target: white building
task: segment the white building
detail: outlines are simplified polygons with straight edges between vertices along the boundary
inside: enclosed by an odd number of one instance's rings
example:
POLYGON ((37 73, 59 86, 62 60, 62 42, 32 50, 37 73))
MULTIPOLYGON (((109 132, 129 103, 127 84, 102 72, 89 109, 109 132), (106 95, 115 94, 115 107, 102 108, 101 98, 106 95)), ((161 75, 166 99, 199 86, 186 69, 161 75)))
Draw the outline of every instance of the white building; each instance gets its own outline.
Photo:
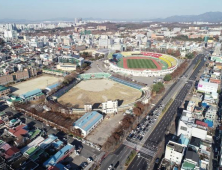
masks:
POLYGON ((193 101, 189 101, 188 105, 187 106, 187 111, 192 112, 194 111, 195 106, 195 102, 193 101))
POLYGON ((212 106, 212 104, 208 109, 205 115, 205 118, 209 120, 214 121, 216 117, 217 113, 216 115, 217 111, 217 110, 216 106, 212 106))
POLYGON ((4 33, 4 38, 7 40, 16 40, 18 38, 17 33, 17 31, 13 30, 5 30, 4 33))
POLYGON ((189 138, 191 138, 193 136, 197 138, 199 138, 203 140, 206 140, 207 138, 207 127, 206 127, 199 125, 195 124, 195 120, 194 118, 190 118, 185 116, 181 116, 181 120, 180 118, 177 131, 177 136, 181 135, 182 134, 189 138))
POLYGON ((201 92, 208 93, 217 93, 218 88, 218 84, 214 83, 207 82, 200 80, 198 84, 197 90, 201 92))
POLYGON ((180 165, 183 157, 184 155, 185 150, 185 146, 182 145, 178 143, 171 141, 170 140, 166 146, 165 155, 165 159, 169 161, 169 162, 173 162, 177 164, 178 165, 180 165))
POLYGON ((115 101, 109 101, 102 103, 102 112, 106 113, 106 114, 118 112, 118 101, 117 100, 115 101))

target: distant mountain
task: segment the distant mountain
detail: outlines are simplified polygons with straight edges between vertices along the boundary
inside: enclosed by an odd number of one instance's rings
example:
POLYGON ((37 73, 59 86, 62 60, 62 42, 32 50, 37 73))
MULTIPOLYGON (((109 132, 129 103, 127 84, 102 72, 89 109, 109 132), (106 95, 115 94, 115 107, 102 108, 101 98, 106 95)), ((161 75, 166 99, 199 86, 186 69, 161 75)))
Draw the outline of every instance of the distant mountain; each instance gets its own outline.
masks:
POLYGON ((198 15, 177 15, 165 18, 152 19, 152 21, 161 22, 192 22, 196 21, 203 22, 222 22, 222 12, 206 12, 206 13, 198 15))
MULTIPOLYGON (((198 15, 177 15, 165 18, 149 19, 134 19, 130 18, 126 19, 116 19, 94 18, 91 17, 87 18, 83 18, 83 20, 91 20, 106 21, 104 20, 116 21, 137 22, 149 21, 158 22, 192 22, 196 21, 205 22, 222 22, 222 12, 206 12, 206 13, 198 15)), ((68 18, 62 17, 60 18, 56 18, 41 20, 35 20, 17 19, 10 19, 6 18, 4 19, 0 19, 0 23, 37 23, 46 21, 57 22, 63 21, 74 22, 74 18, 68 18)))

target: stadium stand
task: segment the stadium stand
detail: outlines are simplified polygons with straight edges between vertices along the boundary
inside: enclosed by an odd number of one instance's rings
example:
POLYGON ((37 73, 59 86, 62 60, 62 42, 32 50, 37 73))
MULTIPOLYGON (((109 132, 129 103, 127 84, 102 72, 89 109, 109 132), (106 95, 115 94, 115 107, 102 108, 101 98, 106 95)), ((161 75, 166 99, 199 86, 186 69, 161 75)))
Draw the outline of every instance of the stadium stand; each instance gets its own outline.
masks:
POLYGON ((172 65, 170 61, 169 61, 167 57, 163 56, 162 56, 158 59, 160 59, 167 63, 169 69, 170 67, 171 69, 172 65))
POLYGON ((149 56, 153 57, 158 58, 162 56, 162 54, 155 53, 149 52, 141 52, 141 54, 143 54, 145 56, 149 56))
POLYGON ((137 84, 126 81, 119 78, 117 78, 113 76, 111 76, 110 79, 117 82, 125 85, 136 89, 141 90, 142 86, 137 84))
POLYGON ((176 66, 177 62, 176 61, 173 57, 169 56, 166 56, 169 61, 171 62, 172 66, 176 66))
POLYGON ((84 80, 94 79, 96 79, 109 78, 111 75, 109 73, 85 73, 87 74, 82 74, 77 77, 84 80))

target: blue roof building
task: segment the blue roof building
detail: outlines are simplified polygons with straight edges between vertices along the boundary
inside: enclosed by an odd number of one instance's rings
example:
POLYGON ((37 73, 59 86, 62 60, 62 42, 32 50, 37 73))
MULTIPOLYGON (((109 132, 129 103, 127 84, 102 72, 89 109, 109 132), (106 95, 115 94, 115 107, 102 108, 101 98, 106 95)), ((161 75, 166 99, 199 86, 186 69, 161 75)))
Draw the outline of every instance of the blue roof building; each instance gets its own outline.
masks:
POLYGON ((186 146, 187 147, 189 143, 189 139, 187 138, 182 134, 181 133, 178 143, 179 143, 186 146))
POLYGON ((74 146, 70 144, 68 144, 65 146, 54 155, 49 158, 48 160, 43 163, 44 168, 45 167, 54 166, 59 162, 62 160, 72 152, 73 152, 74 148, 74 146))
POLYGON ((24 94, 20 95, 20 97, 22 100, 23 101, 29 101, 34 100, 38 98, 40 98, 38 97, 43 95, 43 94, 41 89, 35 89, 37 90, 30 91, 24 94))
POLYGON ((63 142, 59 140, 54 142, 53 141, 52 146, 56 149, 60 148, 63 144, 63 142))
POLYGON ((85 113, 84 115, 73 124, 74 128, 79 129, 82 131, 82 134, 84 137, 90 133, 103 119, 103 115, 102 115, 96 111, 92 111, 92 112, 85 113))
POLYGON ((58 137, 53 135, 48 135, 48 138, 44 140, 44 141, 39 144, 39 146, 43 149, 45 149, 50 146, 52 142, 56 140, 58 137))

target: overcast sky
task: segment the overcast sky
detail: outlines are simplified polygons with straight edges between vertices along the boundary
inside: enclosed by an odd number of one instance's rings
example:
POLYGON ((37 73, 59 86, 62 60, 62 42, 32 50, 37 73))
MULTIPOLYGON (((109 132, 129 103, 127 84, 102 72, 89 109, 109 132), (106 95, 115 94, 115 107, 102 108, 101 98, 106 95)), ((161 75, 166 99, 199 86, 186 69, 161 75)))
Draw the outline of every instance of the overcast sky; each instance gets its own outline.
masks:
POLYGON ((73 18, 78 17, 87 18, 91 17, 95 18, 112 19, 140 19, 163 18, 174 15, 188 15, 199 14, 212 11, 213 12, 218 11, 222 11, 222 0, 0 0, 0 19, 6 19, 4 18, 15 19, 26 19, 31 20, 59 18, 73 18))

